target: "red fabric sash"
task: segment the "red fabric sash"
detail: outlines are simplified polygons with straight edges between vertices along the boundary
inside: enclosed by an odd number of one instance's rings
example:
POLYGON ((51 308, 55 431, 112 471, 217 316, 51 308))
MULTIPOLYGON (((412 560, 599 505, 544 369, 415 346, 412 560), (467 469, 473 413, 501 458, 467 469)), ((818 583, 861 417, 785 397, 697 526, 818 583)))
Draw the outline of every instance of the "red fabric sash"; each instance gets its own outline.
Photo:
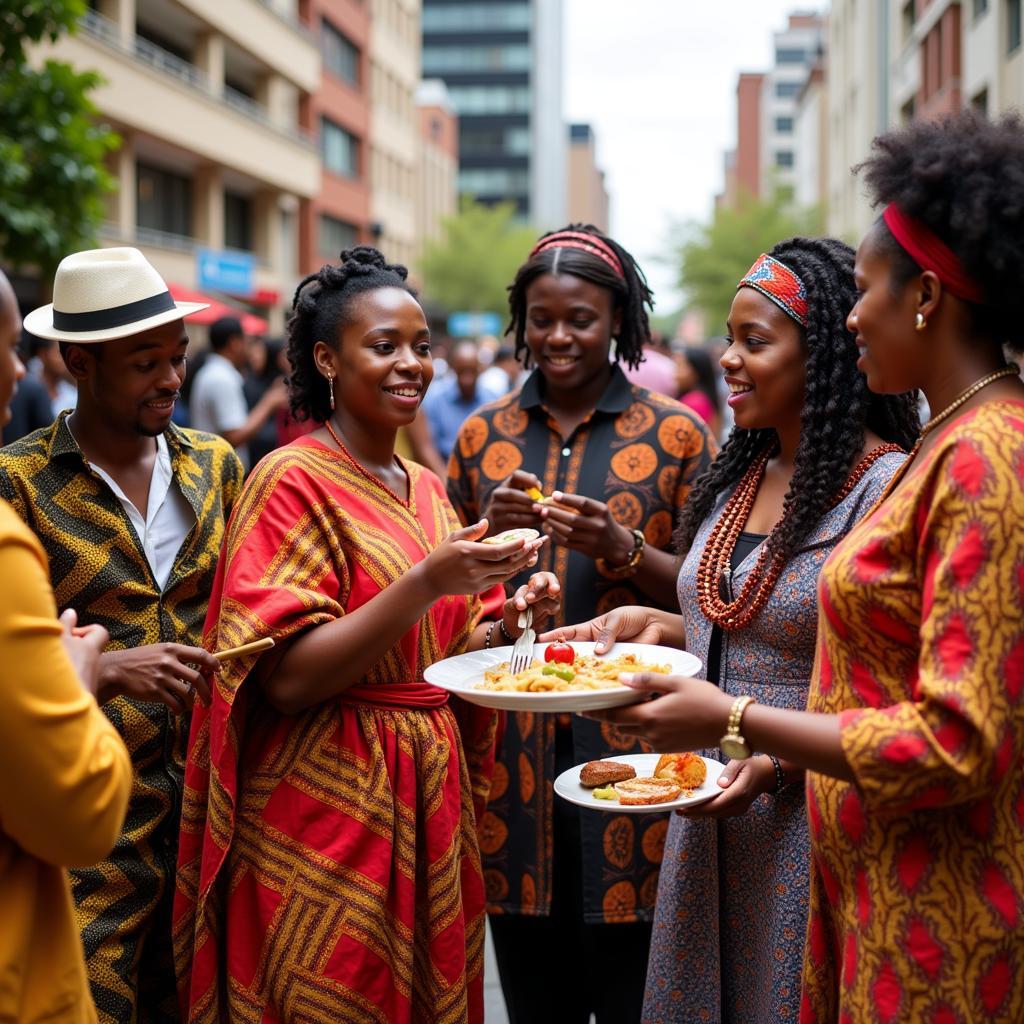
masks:
POLYGON ((338 699, 344 702, 367 704, 388 709, 407 709, 428 710, 443 707, 448 701, 448 692, 425 682, 392 684, 359 684, 351 686, 340 695, 338 699))

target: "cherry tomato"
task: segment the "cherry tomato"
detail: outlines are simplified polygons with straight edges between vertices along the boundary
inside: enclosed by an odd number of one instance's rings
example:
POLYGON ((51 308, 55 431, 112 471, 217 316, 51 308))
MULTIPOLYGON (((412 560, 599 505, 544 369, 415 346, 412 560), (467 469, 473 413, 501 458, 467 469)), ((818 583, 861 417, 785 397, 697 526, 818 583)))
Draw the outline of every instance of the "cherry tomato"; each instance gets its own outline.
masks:
POLYGON ((557 641, 545 647, 544 658, 545 662, 552 662, 561 663, 569 665, 573 664, 575 656, 573 648, 567 643, 557 641))

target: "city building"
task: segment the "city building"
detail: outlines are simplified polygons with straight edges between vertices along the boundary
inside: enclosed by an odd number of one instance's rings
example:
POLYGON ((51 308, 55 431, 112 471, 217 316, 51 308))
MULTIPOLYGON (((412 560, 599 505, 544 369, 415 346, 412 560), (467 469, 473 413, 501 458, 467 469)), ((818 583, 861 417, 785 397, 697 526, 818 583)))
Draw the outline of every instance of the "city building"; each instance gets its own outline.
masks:
POLYGON ((822 59, 825 42, 825 24, 821 15, 812 13, 789 14, 787 28, 774 34, 774 64, 761 81, 760 169, 759 196, 769 196, 777 187, 795 194, 799 160, 803 155, 796 145, 796 122, 799 98, 812 68, 822 59))
POLYGON ((423 0, 423 75, 444 80, 459 118, 459 192, 489 204, 511 200, 520 218, 542 229, 561 226, 566 217, 567 141, 562 102, 562 0, 423 0))
POLYGON ((609 229, 609 197, 605 182, 605 173, 597 166, 596 142, 593 130, 590 124, 580 123, 569 125, 567 218, 569 222, 592 224, 607 233, 609 229))
POLYGON ((828 148, 828 102, 824 61, 819 61, 811 69, 797 98, 794 131, 794 149, 797 155, 794 172, 793 195, 796 205, 805 209, 814 207, 824 211, 827 201, 829 155, 828 148))
POLYGON ((336 261, 341 250, 372 241, 370 173, 370 10, 361 0, 301 0, 300 15, 318 37, 321 56, 321 74, 316 90, 303 102, 302 115, 303 124, 319 139, 321 171, 318 195, 302 202, 300 225, 301 270, 308 274, 328 261, 336 261))
POLYGON ((320 82, 320 50, 291 0, 217 0, 92 0, 77 32, 42 50, 81 69, 96 69, 103 80, 92 96, 101 113, 123 139, 111 163, 119 187, 110 200, 109 219, 102 229, 102 245, 137 245, 175 287, 231 297, 264 316, 278 330, 299 271, 299 205, 321 191, 320 162, 315 141, 302 126, 300 109, 320 82))
POLYGON ((906 0, 885 4, 865 4, 856 0, 833 0, 829 24, 828 112, 830 156, 828 195, 828 231, 852 240, 861 236, 877 215, 868 205, 859 182, 850 173, 850 168, 867 157, 873 137, 893 126, 955 112, 968 104, 988 116, 1024 105, 1024 59, 1021 0, 906 0))
POLYGON ((421 83, 415 96, 419 125, 417 170, 416 233, 420 256, 423 244, 440 237, 443 219, 456 213, 458 198, 458 119, 443 81, 431 78, 421 83))
POLYGON ((370 5, 370 146, 371 230, 376 243, 390 260, 410 266, 414 263, 418 250, 416 223, 418 136, 418 118, 415 96, 420 79, 420 0, 366 0, 370 5))

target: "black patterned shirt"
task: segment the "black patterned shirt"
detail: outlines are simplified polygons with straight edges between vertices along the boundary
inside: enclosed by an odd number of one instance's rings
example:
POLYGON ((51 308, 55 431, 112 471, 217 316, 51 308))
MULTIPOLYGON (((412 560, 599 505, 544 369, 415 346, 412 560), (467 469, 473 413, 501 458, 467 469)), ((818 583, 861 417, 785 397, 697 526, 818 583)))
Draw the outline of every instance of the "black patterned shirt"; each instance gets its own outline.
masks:
MULTIPOLYGON (((616 520, 628 528, 642 528, 649 546, 670 550, 676 513, 697 476, 710 465, 715 446, 700 418, 679 403, 630 383, 617 365, 593 412, 566 439, 543 403, 543 376, 535 371, 520 389, 480 409, 464 423, 449 465, 448 493, 463 523, 478 521, 494 489, 517 468, 536 474, 546 495, 558 490, 606 502, 616 520)), ((480 825, 490 911, 545 915, 550 912, 553 785, 557 715, 509 714, 487 810, 480 825)), ((583 813, 581 859, 584 882, 584 915, 587 922, 627 922, 651 919, 666 827, 665 815, 635 816, 583 813)), ((554 571, 562 585, 563 606, 557 623, 578 623, 625 604, 659 606, 630 579, 609 579, 599 574, 592 557, 551 542, 541 549, 539 564, 512 583, 519 584, 534 570, 554 571)), ((571 725, 577 763, 641 749, 637 743, 620 739, 607 728, 573 715, 571 725)))

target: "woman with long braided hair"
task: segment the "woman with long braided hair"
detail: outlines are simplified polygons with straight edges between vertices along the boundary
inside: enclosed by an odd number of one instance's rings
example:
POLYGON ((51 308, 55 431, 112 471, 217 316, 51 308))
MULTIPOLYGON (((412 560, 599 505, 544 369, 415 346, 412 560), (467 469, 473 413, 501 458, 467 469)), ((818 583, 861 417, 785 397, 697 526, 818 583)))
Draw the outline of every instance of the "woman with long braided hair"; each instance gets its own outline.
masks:
POLYGON ((533 566, 541 542, 484 545, 485 520, 461 529, 436 475, 394 454, 396 432, 413 419, 433 375, 428 327, 401 266, 388 264, 377 250, 359 246, 299 284, 288 326, 292 410, 320 425, 312 433, 268 455, 250 475, 229 524, 210 603, 205 643, 213 651, 271 637, 276 647, 223 664, 211 705, 196 712, 192 726, 175 918, 180 982, 187 1021, 261 1020, 386 1021, 390 1024, 480 1024, 483 1018, 484 891, 475 815, 490 784, 496 716, 468 705, 449 706, 446 693, 423 681, 424 668, 435 660, 517 637, 519 613, 530 604, 543 619, 557 602, 557 583, 546 573, 534 573, 509 601, 501 584, 533 566))
MULTIPOLYGON (((913 398, 872 396, 856 366, 858 352, 844 315, 855 300, 852 248, 832 239, 793 238, 760 257, 740 283, 728 317, 729 346, 722 359, 736 425, 718 458, 696 483, 680 515, 675 540, 684 559, 678 581, 680 615, 639 607, 620 609, 575 630, 576 638, 628 639, 684 645, 704 661, 706 678, 725 694, 748 693, 765 705, 797 709, 806 704, 815 652, 815 589, 821 564, 838 541, 871 506, 902 462, 918 428, 913 398)), ((771 756, 731 760, 728 751, 708 750, 708 755, 728 761, 717 797, 670 823, 659 889, 644 1011, 644 1021, 716 1020, 736 1024, 768 1024, 796 1017, 799 1001, 810 857, 801 769, 771 756)))

